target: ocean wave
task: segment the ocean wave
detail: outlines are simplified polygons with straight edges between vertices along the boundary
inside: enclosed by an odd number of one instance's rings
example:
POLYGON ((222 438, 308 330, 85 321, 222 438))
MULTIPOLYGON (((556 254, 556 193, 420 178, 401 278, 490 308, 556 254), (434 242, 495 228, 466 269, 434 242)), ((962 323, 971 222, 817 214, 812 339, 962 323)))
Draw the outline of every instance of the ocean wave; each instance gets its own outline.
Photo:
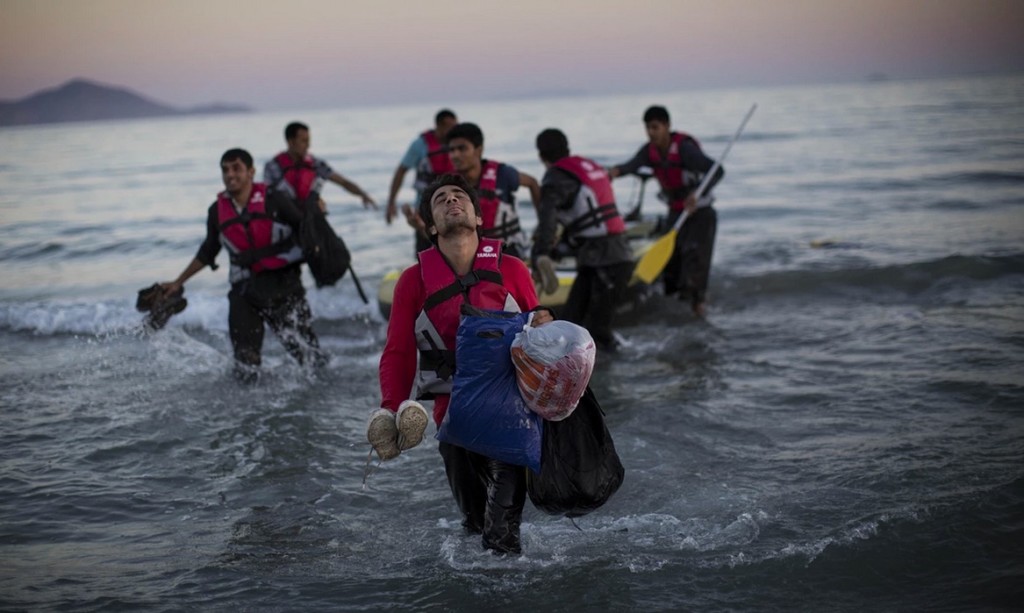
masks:
MULTIPOLYGON (((745 132, 742 137, 743 141, 748 142, 764 142, 768 143, 790 141, 798 140, 806 137, 806 133, 796 132, 761 132, 753 131, 751 132, 745 132)), ((733 133, 700 138, 700 142, 705 145, 715 143, 726 143, 732 140, 733 133)))
POLYGON ((142 316, 126 301, 111 302, 107 301, 89 302, 37 302, 8 304, 0 305, 0 329, 18 332, 27 332, 39 335, 76 334, 99 335, 135 331, 142 332, 142 316))
POLYGON ((993 170, 981 170, 921 175, 907 178, 884 177, 878 178, 865 177, 858 175, 821 181, 808 181, 798 184, 801 189, 820 191, 844 191, 855 190, 861 192, 890 192, 915 191, 925 188, 959 187, 972 186, 979 188, 989 188, 999 186, 1016 186, 1024 184, 1024 173, 1011 171, 993 170))
POLYGON ((980 171, 953 173, 946 175, 938 175, 926 178, 925 181, 944 182, 959 185, 970 185, 975 184, 987 186, 998 185, 1019 185, 1024 184, 1024 173, 1020 172, 990 170, 980 171))
MULTIPOLYGON (((125 299, 91 301, 81 300, 55 300, 0 304, 0 330, 48 336, 57 335, 76 335, 99 336, 124 334, 131 335, 143 333, 143 314, 134 309, 135 294, 125 299)), ((376 304, 365 305, 348 287, 308 292, 307 297, 315 317, 322 325, 328 322, 357 322, 363 325, 367 321, 380 321, 376 304)), ((171 318, 166 326, 197 329, 217 333, 227 333, 228 300, 220 292, 213 294, 187 295, 188 305, 185 311, 171 318)))
POLYGON ((28 260, 45 257, 50 257, 63 251, 65 247, 62 243, 56 242, 48 242, 42 243, 30 242, 10 246, 4 249, 0 250, 0 260, 28 260))
MULTIPOLYGON (((977 256, 953 255, 929 261, 878 267, 850 268, 835 270, 793 270, 767 273, 748 277, 728 277, 721 282, 731 296, 830 294, 846 296, 841 290, 869 290, 877 297, 883 292, 894 292, 905 295, 925 292, 947 281, 957 279, 976 281, 987 281, 1024 274, 1024 252, 1000 256, 977 256)), ((842 247, 841 243, 822 247, 842 247)))
POLYGON ((139 237, 135 239, 108 241, 76 240, 68 241, 57 241, 53 240, 44 242, 30 241, 10 244, 0 248, 0 260, 25 262, 34 260, 58 258, 62 260, 72 260, 79 258, 91 257, 109 254, 124 255, 135 253, 152 254, 159 250, 165 250, 171 253, 186 252, 195 246, 196 240, 182 240, 152 239, 139 237))

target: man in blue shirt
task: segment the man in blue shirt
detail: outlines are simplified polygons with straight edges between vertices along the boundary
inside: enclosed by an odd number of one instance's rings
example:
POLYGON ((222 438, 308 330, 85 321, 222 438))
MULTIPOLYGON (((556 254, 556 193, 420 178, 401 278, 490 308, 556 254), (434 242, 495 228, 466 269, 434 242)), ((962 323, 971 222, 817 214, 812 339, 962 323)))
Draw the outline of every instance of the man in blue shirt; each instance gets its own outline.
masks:
MULTIPOLYGON (((390 225, 398 212, 396 200, 406 174, 410 169, 416 172, 414 187, 416 194, 415 202, 418 202, 421 191, 439 175, 454 172, 445 143, 446 133, 458 122, 455 113, 448 109, 441 109, 435 116, 435 129, 423 131, 409 146, 399 165, 395 170, 391 183, 385 217, 386 222, 390 225)), ((414 208, 406 203, 401 209, 409 224, 416 230, 416 253, 430 247, 431 243, 423 229, 423 224, 414 208)))

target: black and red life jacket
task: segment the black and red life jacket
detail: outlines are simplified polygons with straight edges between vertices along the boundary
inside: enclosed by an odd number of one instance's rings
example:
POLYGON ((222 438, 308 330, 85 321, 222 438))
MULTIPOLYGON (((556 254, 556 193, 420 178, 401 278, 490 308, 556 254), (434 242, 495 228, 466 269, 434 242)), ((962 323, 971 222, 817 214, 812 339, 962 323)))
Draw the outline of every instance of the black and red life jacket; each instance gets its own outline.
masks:
POLYGON ((670 209, 674 211, 680 211, 684 209, 686 196, 699 184, 699 174, 693 170, 685 168, 682 162, 680 151, 681 144, 688 140, 700 145, 693 137, 685 133, 672 132, 670 144, 667 154, 664 158, 658 149, 653 143, 648 145, 648 156, 655 175, 668 202, 670 209))
POLYGON ((620 234, 625 231, 625 224, 618 212, 610 179, 604 168, 592 160, 578 156, 568 156, 557 161, 552 166, 570 173, 580 181, 581 185, 571 208, 557 210, 557 217, 570 237, 589 238, 620 234))
POLYGON ((281 152, 274 159, 282 170, 282 177, 293 189, 297 202, 304 202, 314 188, 318 178, 314 158, 308 154, 298 161, 294 160, 288 152, 281 152))
POLYGON ((267 270, 280 269, 302 260, 302 252, 293 239, 293 229, 288 225, 274 220, 266 211, 266 185, 254 182, 247 205, 240 213, 236 208, 229 194, 225 191, 218 194, 217 207, 220 241, 229 254, 231 262, 229 277, 232 284, 267 270), (244 257, 248 251, 250 257, 244 257), (253 252, 260 254, 253 257, 253 252))

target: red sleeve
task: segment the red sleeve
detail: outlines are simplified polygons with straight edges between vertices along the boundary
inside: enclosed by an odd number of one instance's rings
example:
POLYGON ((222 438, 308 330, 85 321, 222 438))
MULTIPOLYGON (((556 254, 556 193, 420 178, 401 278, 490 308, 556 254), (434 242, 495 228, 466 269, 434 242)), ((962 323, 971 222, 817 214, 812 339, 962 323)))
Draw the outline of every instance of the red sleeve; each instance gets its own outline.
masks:
POLYGON ((533 280, 528 269, 520 259, 504 254, 501 261, 501 271, 504 284, 518 304, 522 312, 530 311, 539 305, 533 280))
POLYGON ((417 263, 405 270, 400 277, 395 287, 385 344, 379 366, 379 379, 381 390, 381 406, 396 412, 401 402, 409 398, 415 381, 418 355, 415 337, 415 321, 422 307, 425 297, 419 266, 417 263))

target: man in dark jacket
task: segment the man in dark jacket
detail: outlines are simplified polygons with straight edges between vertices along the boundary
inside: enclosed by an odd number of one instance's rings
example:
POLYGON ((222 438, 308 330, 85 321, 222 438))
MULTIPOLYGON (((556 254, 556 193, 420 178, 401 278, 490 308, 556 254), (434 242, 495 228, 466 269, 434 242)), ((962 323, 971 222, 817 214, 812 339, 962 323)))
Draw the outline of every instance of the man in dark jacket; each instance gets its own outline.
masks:
POLYGON ((721 166, 711 180, 700 202, 695 198, 695 191, 706 173, 714 166, 714 160, 704 154, 698 142, 688 134, 672 131, 668 110, 659 105, 647 108, 643 118, 649 142, 641 147, 631 161, 608 168, 611 178, 627 174, 636 174, 641 168, 650 167, 660 183, 662 196, 670 208, 666 228, 671 228, 685 210, 687 215, 678 235, 675 249, 663 273, 663 280, 666 294, 679 293, 680 299, 689 301, 694 314, 702 317, 705 313, 706 294, 717 224, 717 214, 711 206, 713 199, 709 194, 725 173, 721 166))
POLYGON ((303 217, 291 199, 281 192, 268 192, 264 184, 253 182, 255 172, 252 156, 243 149, 231 149, 222 156, 220 165, 225 188, 209 208, 206 237, 193 260, 175 280, 161 284, 165 296, 173 295, 182 289, 186 281, 205 267, 216 268, 215 259, 222 247, 228 249, 230 259, 229 328, 236 364, 235 375, 247 382, 255 381, 258 376, 265 323, 275 332, 288 352, 300 363, 310 362, 319 365, 328 361, 310 324, 312 316, 301 280, 302 251, 293 240, 303 217))

